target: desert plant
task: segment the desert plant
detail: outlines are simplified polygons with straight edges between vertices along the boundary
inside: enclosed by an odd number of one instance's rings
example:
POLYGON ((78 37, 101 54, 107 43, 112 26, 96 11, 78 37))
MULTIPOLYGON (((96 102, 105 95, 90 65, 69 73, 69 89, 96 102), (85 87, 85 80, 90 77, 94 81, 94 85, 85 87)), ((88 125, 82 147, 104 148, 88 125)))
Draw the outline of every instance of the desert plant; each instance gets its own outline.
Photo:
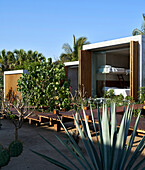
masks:
POLYGON ((23 146, 22 142, 21 142, 17 140, 18 141, 14 140, 16 141, 11 142, 9 146, 9 152, 11 157, 17 157, 21 154, 23 150, 23 146))
MULTIPOLYGON (((110 170, 116 170, 131 169, 137 159, 145 147, 145 135, 142 139, 134 152, 129 159, 129 157, 135 136, 141 112, 141 110, 136 120, 132 134, 128 143, 126 143, 129 127, 131 120, 133 108, 129 110, 129 105, 125 111, 124 111, 118 134, 117 133, 116 107, 115 103, 111 103, 111 108, 109 114, 107 111, 107 106, 105 103, 103 106, 102 120, 98 107, 98 120, 99 124, 100 140, 98 138, 97 131, 96 127, 93 113, 91 108, 91 113, 92 121, 97 141, 97 150, 95 144, 92 138, 91 134, 84 109, 83 110, 83 116, 85 120, 83 123, 82 117, 79 113, 79 117, 82 125, 82 130, 80 127, 78 122, 74 116, 75 123, 80 135, 82 142, 90 160, 87 159, 84 155, 71 135, 62 122, 61 122, 69 138, 71 145, 75 152, 69 147, 57 136, 57 138, 70 152, 82 167, 82 169, 87 169, 110 170)), ((39 153, 35 151, 31 151, 48 161, 64 169, 71 169, 71 168, 62 163, 47 156, 39 153)), ((76 165, 53 145, 43 137, 42 138, 49 144, 69 162, 75 169, 79 169, 78 164, 76 165)), ((136 165, 135 165, 134 169, 138 169, 145 160, 144 158, 136 165)))
POLYGON ((3 148, 3 147, 4 146, 0 145, 0 168, 7 165, 9 162, 10 161, 10 157, 8 149, 3 148))
POLYGON ((23 146, 21 142, 17 141, 14 141, 10 143, 8 148, 4 148, 3 145, 0 144, 0 170, 1 168, 1 167, 6 166, 9 162, 11 157, 17 157, 21 154, 23 150, 23 146))

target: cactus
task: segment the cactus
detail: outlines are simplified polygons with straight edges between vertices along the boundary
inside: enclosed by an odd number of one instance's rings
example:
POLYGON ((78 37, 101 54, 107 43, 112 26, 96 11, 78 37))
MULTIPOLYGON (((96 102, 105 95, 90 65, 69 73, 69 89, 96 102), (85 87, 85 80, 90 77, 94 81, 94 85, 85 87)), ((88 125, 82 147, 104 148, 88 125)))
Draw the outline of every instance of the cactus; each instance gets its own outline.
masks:
POLYGON ((22 152, 23 150, 23 146, 22 142, 18 141, 14 140, 16 141, 11 142, 10 146, 9 144, 9 149, 10 155, 11 157, 15 157, 19 156, 22 152))
POLYGON ((3 149, 3 147, 0 143, 0 153, 3 149))
POLYGON ((1 167, 5 166, 9 163, 10 159, 9 151, 8 150, 3 148, 1 144, 0 146, 0 167, 1 167))

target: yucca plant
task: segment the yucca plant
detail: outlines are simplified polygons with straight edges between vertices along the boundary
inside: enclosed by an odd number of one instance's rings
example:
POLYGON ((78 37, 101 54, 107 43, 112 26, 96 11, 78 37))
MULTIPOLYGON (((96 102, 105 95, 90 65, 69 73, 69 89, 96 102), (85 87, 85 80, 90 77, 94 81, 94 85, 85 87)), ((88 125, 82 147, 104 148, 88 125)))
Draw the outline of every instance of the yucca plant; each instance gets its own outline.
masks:
MULTIPOLYGON (((138 169, 145 160, 145 157, 138 163, 133 167, 136 160, 144 149, 145 147, 145 135, 142 139, 134 152, 129 158, 134 140, 141 113, 141 110, 136 120, 132 134, 127 142, 128 131, 133 111, 133 108, 129 110, 129 106, 124 111, 122 119, 118 133, 117 131, 116 110, 115 103, 111 103, 110 111, 107 113, 107 105, 103 103, 103 108, 102 117, 98 109, 98 114, 99 130, 100 138, 97 134, 97 131, 93 113, 91 106, 90 107, 93 126, 96 135, 97 143, 97 150, 93 140, 91 134, 89 126, 84 109, 83 110, 83 116, 79 115, 80 121, 82 125, 82 130, 80 126, 74 115, 75 123, 80 135, 83 144, 88 156, 86 158, 82 152, 82 151, 73 138, 62 122, 61 123, 66 132, 68 136, 70 141, 71 147, 67 145, 57 136, 57 138, 68 150, 78 162, 82 167, 81 169, 85 169, 110 170, 120 170, 127 169, 125 170, 134 169, 138 169)), ((42 154, 35 151, 31 151, 48 161, 64 169, 80 169, 80 166, 78 164, 74 164, 69 158, 52 144, 48 140, 41 136, 41 137, 71 164, 73 166, 69 167, 62 163, 47 156, 42 154)))

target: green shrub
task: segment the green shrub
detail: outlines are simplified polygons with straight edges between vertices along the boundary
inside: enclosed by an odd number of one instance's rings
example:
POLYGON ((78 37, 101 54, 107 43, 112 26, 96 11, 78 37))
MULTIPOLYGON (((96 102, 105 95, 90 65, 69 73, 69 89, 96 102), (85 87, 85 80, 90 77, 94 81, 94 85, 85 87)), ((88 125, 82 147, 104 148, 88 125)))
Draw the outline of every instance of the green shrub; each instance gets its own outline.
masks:
POLYGON ((11 157, 17 157, 22 153, 23 149, 23 143, 17 140, 18 141, 14 140, 16 141, 11 142, 9 146, 9 152, 11 157))
POLYGON ((138 94, 139 92, 139 100, 141 104, 143 104, 145 100, 145 87, 140 87, 138 94))
POLYGON ((69 99, 70 91, 69 87, 69 83, 66 79, 65 71, 64 69, 64 65, 59 63, 58 64, 52 63, 52 59, 50 58, 49 57, 48 62, 42 62, 35 64, 37 65, 30 66, 28 70, 29 74, 23 74, 19 81, 18 82, 18 91, 21 91, 24 96, 31 96, 29 103, 29 105, 37 106, 40 107, 47 106, 51 109, 49 110, 57 109, 68 108, 70 103, 69 99))

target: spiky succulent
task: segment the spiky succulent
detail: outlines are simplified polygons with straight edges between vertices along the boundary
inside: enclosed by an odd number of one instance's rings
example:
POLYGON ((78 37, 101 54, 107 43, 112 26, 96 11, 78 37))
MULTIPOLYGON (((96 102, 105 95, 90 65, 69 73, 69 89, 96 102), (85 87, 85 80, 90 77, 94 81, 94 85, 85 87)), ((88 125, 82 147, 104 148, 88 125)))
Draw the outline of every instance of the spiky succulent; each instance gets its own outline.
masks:
POLYGON ((1 167, 5 166, 9 163, 10 159, 9 151, 6 149, 2 147, 4 146, 0 145, 0 167, 1 167))
MULTIPOLYGON (((98 138, 96 126, 93 112, 91 106, 90 107, 93 127, 96 135, 98 151, 92 138, 89 126, 84 109, 83 110, 83 117, 79 113, 79 118, 82 125, 82 130, 80 126, 74 115, 75 123, 80 135, 83 144, 88 156, 89 160, 85 157, 81 150, 71 135, 62 122, 61 123, 65 130, 68 136, 70 141, 71 147, 70 147, 57 136, 56 136, 59 141, 69 150, 72 155, 78 162, 82 168, 81 169, 102 170, 123 170, 125 169, 130 170, 134 164, 136 160, 144 149, 145 147, 145 135, 141 140, 135 151, 129 159, 129 157, 135 136, 141 113, 141 110, 136 120, 132 134, 128 142, 127 141, 128 132, 131 120, 133 109, 129 110, 129 106, 123 114, 122 120, 120 126, 118 133, 117 131, 116 108, 115 103, 112 102, 110 112, 107 112, 107 105, 103 103, 102 119, 98 107, 98 121, 99 125, 100 141, 98 138), (75 154, 74 151, 72 151, 75 150, 75 154)), ((31 151, 48 161, 64 169, 70 169, 74 168, 76 169, 80 169, 78 165, 73 163, 70 159, 46 139, 43 136, 42 138, 51 146, 71 164, 72 168, 62 163, 47 156, 34 151, 31 151)), ((145 160, 144 157, 138 164, 133 167, 133 169, 138 169, 145 160)))
POLYGON ((18 141, 14 141, 10 143, 9 148, 10 155, 11 157, 15 157, 19 156, 22 152, 23 150, 23 146, 22 142, 18 141))
POLYGON ((0 153, 2 151, 3 147, 0 143, 0 153))

